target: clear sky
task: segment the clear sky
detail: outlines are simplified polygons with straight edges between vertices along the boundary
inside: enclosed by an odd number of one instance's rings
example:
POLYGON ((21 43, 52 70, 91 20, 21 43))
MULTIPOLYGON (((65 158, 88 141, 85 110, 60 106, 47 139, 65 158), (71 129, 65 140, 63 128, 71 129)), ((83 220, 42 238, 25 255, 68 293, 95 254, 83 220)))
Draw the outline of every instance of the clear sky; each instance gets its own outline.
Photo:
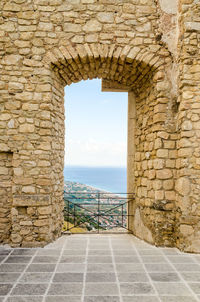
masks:
POLYGON ((123 93, 101 92, 101 80, 96 79, 94 80, 82 81, 65 88, 65 124, 66 128, 65 139, 65 165, 92 166, 126 166, 127 150, 127 115, 128 93, 123 93))

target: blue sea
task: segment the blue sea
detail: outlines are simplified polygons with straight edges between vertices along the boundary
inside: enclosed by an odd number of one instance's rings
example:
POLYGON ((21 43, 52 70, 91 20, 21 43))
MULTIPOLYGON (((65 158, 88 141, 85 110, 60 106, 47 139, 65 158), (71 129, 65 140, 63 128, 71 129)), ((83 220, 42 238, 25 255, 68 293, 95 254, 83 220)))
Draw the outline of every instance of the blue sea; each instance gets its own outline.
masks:
POLYGON ((127 171, 125 167, 88 167, 70 166, 66 166, 64 169, 64 177, 66 181, 72 181, 88 185, 94 187, 98 189, 104 190, 108 192, 115 193, 126 193, 127 191, 127 178, 126 171, 127 171))

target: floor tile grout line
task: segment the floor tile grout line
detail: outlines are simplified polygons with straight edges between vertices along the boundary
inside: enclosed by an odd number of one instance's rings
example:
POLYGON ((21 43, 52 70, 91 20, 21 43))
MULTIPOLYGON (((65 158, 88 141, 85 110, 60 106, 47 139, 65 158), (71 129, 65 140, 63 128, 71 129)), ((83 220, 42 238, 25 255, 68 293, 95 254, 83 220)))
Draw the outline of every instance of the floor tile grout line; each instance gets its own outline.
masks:
MULTIPOLYGON (((131 283, 138 284, 145 283, 149 284, 149 282, 147 281, 122 281, 119 283, 127 284, 131 283)), ((90 281, 85 283, 95 284, 94 285, 98 283, 99 284, 112 284, 117 282, 112 281, 106 282, 102 281, 94 282, 90 281)), ((84 283, 80 281, 76 282, 74 281, 72 282, 54 282, 52 283, 59 284, 79 284, 84 283)), ((36 285, 41 284, 46 284, 50 282, 43 282, 39 281, 41 282, 22 282, 19 284, 32 284, 36 285)), ((182 282, 180 281, 169 281, 169 283, 173 285, 173 284, 180 283, 182 282)), ((89 272, 89 274, 94 274, 92 273, 101 274, 109 274, 111 273, 101 272, 103 273, 93 272, 89 272)), ((199 285, 199 282, 192 281, 188 281, 188 283, 198 283, 199 285)), ((154 281, 157 283, 166 283, 163 281, 154 281)), ((10 282, 1 282, 1 284, 10 284, 10 282)), ((39 273, 39 272, 35 274, 42 274, 44 273, 39 273)), ((61 274, 63 273, 59 273, 57 274, 61 274)), ((35 272, 33 273, 34 275, 35 273, 35 272)), ((112 273, 115 274, 115 272, 112 273)))
POLYGON ((118 287, 119 295, 120 302, 123 302, 123 300, 120 288, 120 284, 117 272, 116 266, 115 259, 112 246, 111 237, 107 237, 109 238, 109 244, 111 252, 112 262, 114 269, 114 271, 116 279, 117 287, 118 287))
MULTIPOLYGON (((14 283, 14 284, 8 293, 5 297, 5 300, 4 298, 3 302, 7 302, 6 301, 10 296, 11 292, 14 290, 21 278, 25 272, 26 270, 32 262, 34 257, 34 255, 30 256, 31 259, 30 260, 28 263, 22 263, 26 265, 25 266, 24 270, 21 271, 19 276, 14 283)), ((11 262, 10 264, 12 264, 11 262)), ((17 264, 19 264, 18 262, 17 264)))
MULTIPOLYGON (((33 255, 12 255, 12 251, 7 255, 1 264, 4 264, 6 260, 9 256, 24 257, 30 257, 30 259, 28 263, 23 263, 25 266, 24 270, 20 272, 15 272, 17 271, 10 272, 10 271, 7 273, 19 273, 19 277, 13 282, 13 285, 11 289, 6 296, 3 297, 3 299, 7 299, 10 295, 13 289, 15 288, 19 281, 27 270, 29 266, 33 263, 33 259, 37 256, 45 256, 43 255, 38 255, 38 250, 35 251, 37 252, 33 255)), ((181 255, 182 254, 176 255, 169 255, 165 254, 163 250, 159 249, 161 253, 161 254, 167 262, 175 271, 180 277, 181 275, 180 282, 184 283, 189 290, 192 296, 190 297, 194 297, 195 301, 199 301, 197 295, 189 286, 190 282, 185 281, 181 274, 183 273, 181 272, 186 272, 197 273, 197 271, 183 271, 179 272, 177 268, 176 269, 176 263, 170 262, 170 257, 167 256, 173 256, 180 257, 181 255)), ((63 250, 63 248, 66 249, 66 244, 67 246, 68 239, 65 239, 64 243, 63 241, 62 249, 59 249, 60 253, 59 259, 57 260, 56 264, 57 264, 52 273, 52 279, 55 274, 57 270, 56 268, 57 268, 61 254, 62 252, 62 256, 73 256, 71 255, 64 255, 63 250)), ((122 257, 125 255, 115 255, 113 251, 117 250, 117 245, 113 247, 111 244, 112 250, 112 254, 111 252, 112 260, 112 264, 113 262, 113 257, 115 260, 115 256, 119 256, 122 257)), ((132 239, 133 252, 136 251, 136 256, 137 254, 138 258, 143 260, 142 257, 134 244, 133 240, 132 239)), ((199 263, 195 257, 193 255, 189 254, 189 258, 194 260, 194 264, 199 265, 199 263)), ((125 265, 130 263, 125 262, 123 263, 116 263, 114 260, 115 269, 114 273, 116 274, 117 270, 116 271, 117 264, 125 265)), ((148 272, 144 263, 142 260, 140 264, 142 264, 147 274, 148 278, 150 278, 150 272, 148 272)), ((22 282, 25 284, 37 284, 39 283, 29 282, 22 282)), ((42 265, 43 264, 48 264, 46 263, 39 262, 33 264, 38 264, 42 265)), ((87 246, 90 239, 90 236, 86 238, 87 242, 87 246)), ((9 265, 15 264, 16 265, 21 263, 5 263, 9 265)), ((87 266, 85 266, 84 272, 82 273, 87 272, 87 266)), ((112 242, 112 237, 110 236, 109 238, 109 242, 112 242)), ((49 281, 47 285, 49 285, 49 286, 53 283, 49 281)), ((44 300, 48 293, 47 293, 45 297, 43 295, 39 295, 44 297, 42 301, 44 300)), ((158 264, 154 262, 150 263, 145 263, 148 264, 158 264)), ((170 282, 170 284, 176 283, 178 282, 170 282)), ((76 256, 80 256, 85 257, 82 255, 74 255, 76 256)), ((155 273, 159 271, 152 271, 152 273, 154 272, 155 273)), ((161 298, 154 294, 155 297, 161 298)), ((56 255, 48 255, 53 257, 56 255)), ((84 282, 84 286, 88 283, 84 282)), ((177 264, 184 264, 178 262, 177 264)), ((110 263, 104 263, 104 265, 105 265, 110 263)), ((104 256, 110 256, 108 255, 101 255, 104 256)), ((66 263, 69 264, 69 265, 74 263, 66 263)), ((66 282, 69 283, 75 283, 73 282, 66 282)), ((50 249, 44 249, 47 251, 50 249)), ((191 282, 195 284, 195 281, 191 282)), ((10 282, 8 282, 4 284, 8 284, 10 282)), ((176 297, 176 294, 172 296, 176 297)), ((187 263, 188 265, 192 263, 187 263)), ((4 302, 8 300, 3 300, 4 302)), ((93 264, 97 264, 95 263, 90 263, 93 264)), ((136 263, 132 263, 130 264, 135 264, 136 263)), ((42 272, 37 272, 40 273, 44 273, 42 272)), ((119 292, 120 294, 121 296, 121 292, 119 292)), ((130 258, 130 255, 126 255, 129 256, 130 258)), ((54 264, 55 266, 55 263, 51 263, 54 264)), ((155 294, 157 291, 156 289, 155 294)), ((130 241, 130 236, 129 239, 130 241)), ((120 287, 120 282, 119 285, 120 287)))
MULTIPOLYGON (((29 263, 20 263, 18 262, 6 263, 4 264, 13 265, 27 265, 29 266, 30 264, 39 265, 45 265, 49 264, 52 265, 57 264, 57 260, 56 262, 50 262, 52 263, 46 262, 32 262, 32 261, 29 263)), ((162 265, 167 264, 169 263, 157 262, 143 262, 144 264, 149 265, 155 265, 157 264, 162 265)), ((142 264, 139 262, 116 262, 116 264, 131 264, 142 264)), ((59 262, 62 264, 84 264, 84 262, 59 262)), ((112 262, 90 262, 87 264, 112 264, 112 262)), ((175 264, 189 264, 187 265, 195 264, 199 264, 197 263, 186 263, 182 262, 180 263, 172 263, 175 264)), ((10 271, 10 273, 16 273, 16 271, 10 271)), ((70 255, 62 255, 66 257, 70 255)), ((190 271, 192 272, 199 272, 194 270, 195 271, 190 271)), ((189 272, 189 271, 185 270, 187 271, 182 271, 185 272, 189 272)), ((109 255, 105 255, 105 257, 107 256, 111 256, 109 255)), ((39 271, 42 273, 45 273, 45 271, 43 272, 39 271)), ((85 257, 84 255, 83 257, 85 257)))
POLYGON ((63 254, 64 248, 68 240, 66 238, 66 240, 63 244, 61 251, 54 269, 54 272, 53 272, 51 277, 48 283, 48 285, 44 294, 43 293, 43 297, 42 302, 45 302, 45 300, 51 285, 57 269, 58 265, 59 264, 63 254))
MULTIPOLYGON (((69 294, 61 295, 57 294, 55 295, 50 295, 48 296, 55 297, 82 297, 79 295, 73 295, 69 294)), ((29 297, 27 298, 36 297, 43 297, 43 295, 39 294, 41 295, 32 295, 34 296, 30 295, 15 295, 12 297, 29 297)), ((130 294, 126 294, 125 296, 132 297, 148 297, 148 295, 142 294, 138 294, 134 295, 134 296, 130 294)), ((109 294, 107 295, 106 294, 106 298, 108 296, 109 297, 113 297, 113 294, 109 294)), ((99 297, 99 295, 95 294, 93 294, 92 297, 99 297)), ((153 294, 150 295, 153 297, 157 297, 157 295, 153 294)), ((173 296, 173 297, 177 297, 177 295, 170 295, 170 297, 173 296)), ((114 295, 114 297, 119 297, 119 295, 114 295)), ((90 294, 89 296, 85 296, 87 297, 91 297, 90 294)), ((0 297, 2 297, 1 295, 0 297)), ((103 297, 105 297, 104 295, 103 297)), ((187 297, 189 297, 188 295, 187 297)))
MULTIPOLYGON (((12 248, 10 252, 1 263, 2 264, 0 265, 5 264, 5 262, 12 253, 13 251, 12 248)), ((13 285, 12 287, 5 297, 4 299, 3 297, 3 302, 5 302, 7 298, 9 295, 9 294, 14 287, 13 285)), ((21 275, 20 273, 20 275, 19 278, 21 275)))
POLYGON ((194 264, 196 264, 200 265, 200 262, 195 258, 195 254, 192 254, 192 259, 194 260, 194 264))
POLYGON ((154 290, 156 294, 156 296, 160 302, 162 302, 159 296, 159 294, 151 279, 151 276, 150 278, 149 273, 146 268, 144 263, 143 262, 141 257, 137 249, 134 245, 134 243, 132 243, 136 252, 136 254, 141 262, 142 266, 143 266, 144 270, 146 273, 149 280, 149 282, 154 290))
POLYGON ((182 280, 182 283, 184 283, 184 285, 188 288, 192 295, 195 299, 197 301, 199 301, 199 299, 197 295, 197 294, 194 293, 188 284, 184 279, 181 274, 176 268, 174 264, 170 262, 166 255, 163 256, 165 256, 167 261, 174 269, 178 276, 179 276, 180 280, 182 280))
POLYGON ((11 256, 11 253, 13 252, 10 252, 0 264, 5 264, 5 261, 9 258, 7 257, 11 256))
POLYGON ((88 257, 89 245, 89 238, 85 239, 87 240, 86 252, 85 257, 85 269, 83 277, 83 284, 82 293, 81 302, 84 302, 85 294, 86 279, 87 269, 87 261, 88 257))

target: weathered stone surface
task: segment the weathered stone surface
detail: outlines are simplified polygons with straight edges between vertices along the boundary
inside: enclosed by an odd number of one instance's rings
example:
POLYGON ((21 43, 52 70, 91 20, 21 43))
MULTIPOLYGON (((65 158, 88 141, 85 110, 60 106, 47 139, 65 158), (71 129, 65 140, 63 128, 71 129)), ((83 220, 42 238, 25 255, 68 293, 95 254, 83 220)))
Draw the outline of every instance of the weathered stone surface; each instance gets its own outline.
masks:
POLYGON ((178 10, 178 1, 176 0, 159 0, 159 1, 161 8, 165 13, 170 14, 176 14, 178 10))
POLYGON ((38 211, 40 215, 48 215, 52 213, 52 207, 50 206, 48 207, 40 207, 39 206, 38 211))
POLYGON ((1 70, 0 97, 0 198, 0 241, 9 242, 16 246, 37 246, 52 241, 61 234, 63 198, 64 114, 64 87, 82 80, 100 78, 109 90, 129 92, 128 137, 128 191, 135 194, 135 199, 129 210, 132 215, 129 222, 130 228, 137 236, 157 245, 175 246, 187 251, 200 252, 199 241, 199 223, 200 209, 198 203, 200 192, 200 104, 200 59, 199 33, 200 27, 200 9, 197 0, 179 1, 179 12, 177 13, 178 1, 168 0, 148 1, 144 0, 110 1, 82 0, 31 0, 25 5, 25 0, 2 1, 0 22, 0 66, 1 70))
POLYGON ((97 32, 101 31, 102 27, 102 24, 96 20, 94 19, 95 20, 91 20, 86 23, 83 27, 83 30, 86 32, 97 32))
POLYGON ((35 193, 35 187, 31 186, 26 186, 22 187, 22 192, 26 193, 31 194, 35 193))
POLYGON ((30 124, 22 124, 24 125, 20 125, 19 130, 19 132, 24 133, 33 133, 35 129, 34 125, 30 124))
POLYGON ((97 18, 100 22, 105 23, 113 23, 114 21, 114 14, 112 13, 107 13, 101 12, 103 13, 99 13, 97 14, 97 18))
POLYGON ((186 30, 193 31, 200 31, 200 23, 198 22, 186 22, 185 24, 186 30))
POLYGON ((180 228, 180 232, 184 235, 182 236, 187 236, 191 235, 194 231, 193 227, 189 225, 181 225, 180 228))
POLYGON ((39 21, 38 30, 47 31, 52 31, 53 30, 53 26, 52 23, 40 22, 39 21))
POLYGON ((176 181, 175 188, 178 192, 180 195, 185 196, 189 195, 191 188, 191 186, 189 178, 183 177, 180 178, 176 181))
POLYGON ((172 178, 172 171, 169 169, 164 169, 156 171, 156 175, 158 179, 167 179, 172 178))
POLYGON ((136 209, 136 211, 134 217, 134 226, 136 230, 136 235, 141 238, 151 243, 153 243, 153 237, 149 229, 144 225, 142 217, 141 217, 139 209, 136 209))
POLYGON ((8 175, 8 168, 4 167, 0 167, 0 174, 3 175, 8 175))
POLYGON ((81 26, 78 24, 65 24, 64 26, 64 30, 67 32, 71 32, 76 33, 81 31, 81 26))
POLYGON ((20 55, 16 55, 12 54, 14 55, 9 55, 5 56, 4 60, 3 58, 3 63, 7 65, 14 65, 18 64, 22 57, 20 55))
POLYGON ((0 151, 2 152, 6 152, 10 151, 10 149, 8 145, 4 143, 0 143, 0 151))

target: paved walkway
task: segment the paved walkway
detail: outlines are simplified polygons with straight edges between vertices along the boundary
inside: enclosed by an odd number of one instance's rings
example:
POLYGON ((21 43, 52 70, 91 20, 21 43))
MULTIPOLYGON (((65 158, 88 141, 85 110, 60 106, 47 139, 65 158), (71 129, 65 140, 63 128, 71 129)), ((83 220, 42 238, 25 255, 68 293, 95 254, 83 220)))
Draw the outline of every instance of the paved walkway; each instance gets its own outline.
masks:
POLYGON ((79 235, 63 236, 54 243, 49 245, 43 249, 10 249, 0 246, 0 302, 122 302, 187 302, 200 301, 200 255, 184 254, 175 249, 161 248, 154 247, 137 239, 131 235, 125 234, 121 235, 79 235))

